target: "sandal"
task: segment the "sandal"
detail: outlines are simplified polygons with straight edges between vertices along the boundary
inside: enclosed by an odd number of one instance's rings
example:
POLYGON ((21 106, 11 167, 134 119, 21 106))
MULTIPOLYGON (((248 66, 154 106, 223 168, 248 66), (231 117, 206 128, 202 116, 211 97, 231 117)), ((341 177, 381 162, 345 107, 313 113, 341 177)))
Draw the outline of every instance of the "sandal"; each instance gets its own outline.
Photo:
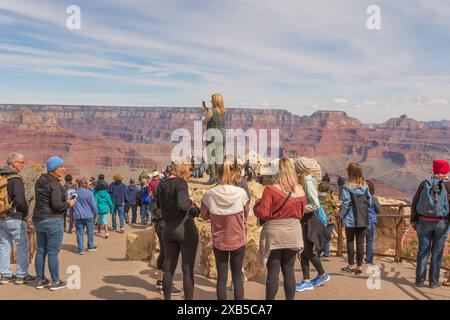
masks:
POLYGON ((348 267, 344 267, 346 268, 341 268, 341 271, 349 273, 355 273, 355 269, 352 269, 348 267))
POLYGON ((361 274, 363 273, 362 269, 355 269, 354 272, 356 275, 361 274))
POLYGON ((442 285, 445 286, 450 287, 450 281, 447 280, 443 282, 442 285))

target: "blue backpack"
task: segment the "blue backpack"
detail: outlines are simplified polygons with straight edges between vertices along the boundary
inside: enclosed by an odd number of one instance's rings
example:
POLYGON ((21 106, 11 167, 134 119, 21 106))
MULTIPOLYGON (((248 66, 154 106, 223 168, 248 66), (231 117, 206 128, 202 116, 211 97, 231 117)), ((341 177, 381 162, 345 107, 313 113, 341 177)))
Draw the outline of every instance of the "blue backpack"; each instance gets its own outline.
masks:
POLYGON ((421 215, 425 217, 436 218, 442 218, 447 216, 449 212, 448 193, 445 184, 445 180, 433 178, 424 181, 424 185, 418 202, 416 207, 416 211, 421 215))
POLYGON ((327 218, 326 213, 321 203, 318 210, 316 213, 317 218, 326 226, 327 226, 327 218))

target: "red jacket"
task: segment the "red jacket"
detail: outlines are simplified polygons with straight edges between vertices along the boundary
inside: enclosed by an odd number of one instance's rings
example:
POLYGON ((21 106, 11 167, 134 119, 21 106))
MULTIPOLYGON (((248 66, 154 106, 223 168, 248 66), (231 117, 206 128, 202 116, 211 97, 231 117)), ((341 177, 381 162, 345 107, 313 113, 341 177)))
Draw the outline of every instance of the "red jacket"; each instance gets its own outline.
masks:
POLYGON ((255 205, 253 209, 255 216, 264 220, 291 218, 301 219, 304 214, 306 203, 306 196, 293 198, 292 196, 280 211, 273 216, 272 217, 272 213, 276 211, 283 203, 288 195, 274 186, 267 186, 264 191, 261 200, 255 205))

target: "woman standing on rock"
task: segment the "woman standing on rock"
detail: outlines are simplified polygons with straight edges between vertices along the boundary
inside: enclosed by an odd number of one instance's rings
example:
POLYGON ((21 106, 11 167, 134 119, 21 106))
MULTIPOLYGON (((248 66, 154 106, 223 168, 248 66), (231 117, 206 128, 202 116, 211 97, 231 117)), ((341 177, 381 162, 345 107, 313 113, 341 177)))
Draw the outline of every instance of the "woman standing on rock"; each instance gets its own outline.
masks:
POLYGON ((226 111, 222 94, 216 93, 212 95, 212 109, 207 107, 205 103, 203 105, 202 110, 204 114, 202 118, 203 124, 206 124, 207 130, 211 129, 216 129, 215 134, 212 130, 213 138, 209 141, 209 136, 207 142, 207 149, 210 180, 206 183, 210 185, 217 182, 217 166, 223 163, 225 152, 225 145, 226 141, 225 130, 226 111))
POLYGON ((194 271, 195 261, 199 238, 197 228, 194 222, 194 217, 199 215, 199 208, 189 199, 188 186, 186 180, 190 175, 190 163, 181 163, 174 166, 170 171, 169 177, 159 183, 157 195, 157 207, 160 208, 164 226, 162 234, 164 250, 164 255, 163 268, 164 272, 163 279, 163 291, 165 300, 170 300, 173 288, 173 277, 177 264, 180 252, 182 259, 183 285, 185 300, 192 300, 194 293, 194 271))
POLYGON ((260 259, 266 264, 268 273, 266 283, 266 300, 274 300, 278 290, 280 268, 283 274, 285 296, 287 300, 293 300, 295 295, 295 288, 296 284, 295 279, 294 268, 296 257, 303 247, 302 234, 300 219, 303 217, 306 204, 306 197, 302 187, 297 182, 295 171, 290 160, 286 158, 279 161, 279 167, 277 179, 274 185, 266 187, 260 200, 258 200, 254 207, 254 212, 255 216, 266 222, 263 225, 260 237, 260 259))
POLYGON ((234 169, 234 165, 231 161, 227 160, 218 167, 218 177, 221 184, 209 190, 203 196, 201 211, 201 217, 205 220, 211 220, 212 239, 217 271, 217 285, 216 287, 218 300, 227 300, 226 288, 228 273, 228 262, 230 261, 235 300, 244 300, 244 293, 243 276, 242 271, 245 253, 245 246, 247 238, 246 231, 246 220, 249 210, 249 198, 245 190, 237 185, 240 181, 234 169))
MULTIPOLYGON (((330 276, 325 272, 320 260, 314 252, 315 242, 323 242, 324 247, 329 238, 329 235, 321 221, 316 218, 316 213, 319 209, 320 205, 318 194, 317 183, 315 179, 311 174, 316 164, 315 160, 310 158, 302 157, 296 160, 295 167, 299 184, 303 186, 306 195, 307 201, 305 208, 305 214, 301 220, 303 243, 304 241, 304 249, 301 254, 300 259, 303 276, 303 280, 296 286, 296 292, 302 292, 308 290, 312 290, 316 287, 321 285, 330 280, 330 276), (313 265, 319 274, 314 279, 310 281, 310 261, 313 265)), ((317 247, 323 247, 321 245, 317 247)))

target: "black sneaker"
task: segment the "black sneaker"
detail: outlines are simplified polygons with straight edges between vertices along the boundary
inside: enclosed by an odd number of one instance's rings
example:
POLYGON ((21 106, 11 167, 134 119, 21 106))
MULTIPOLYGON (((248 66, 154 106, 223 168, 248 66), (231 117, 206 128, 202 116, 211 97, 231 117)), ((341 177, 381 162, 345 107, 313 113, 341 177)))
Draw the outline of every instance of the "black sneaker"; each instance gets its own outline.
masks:
POLYGON ((158 291, 162 291, 162 287, 163 283, 162 280, 157 280, 156 285, 156 290, 158 291))
POLYGON ((19 285, 26 283, 30 283, 36 281, 36 277, 29 275, 28 275, 24 277, 17 277, 14 284, 19 285))
POLYGON ((50 289, 52 291, 54 291, 65 288, 67 287, 67 283, 61 280, 60 280, 56 282, 51 284, 50 289))
POLYGON ((423 288, 424 286, 424 284, 422 283, 415 283, 415 286, 419 288, 423 288))
POLYGON ((172 295, 175 296, 179 296, 183 293, 174 286, 172 288, 172 295))
POLYGON ((12 277, 10 277, 0 276, 0 284, 5 285, 9 284, 12 280, 12 277))
POLYGON ((44 279, 46 280, 40 281, 38 280, 36 287, 36 289, 43 289, 51 284, 49 280, 48 279, 44 279))
POLYGON ((94 248, 88 248, 87 250, 88 252, 92 252, 97 250, 97 246, 92 247, 94 248))

